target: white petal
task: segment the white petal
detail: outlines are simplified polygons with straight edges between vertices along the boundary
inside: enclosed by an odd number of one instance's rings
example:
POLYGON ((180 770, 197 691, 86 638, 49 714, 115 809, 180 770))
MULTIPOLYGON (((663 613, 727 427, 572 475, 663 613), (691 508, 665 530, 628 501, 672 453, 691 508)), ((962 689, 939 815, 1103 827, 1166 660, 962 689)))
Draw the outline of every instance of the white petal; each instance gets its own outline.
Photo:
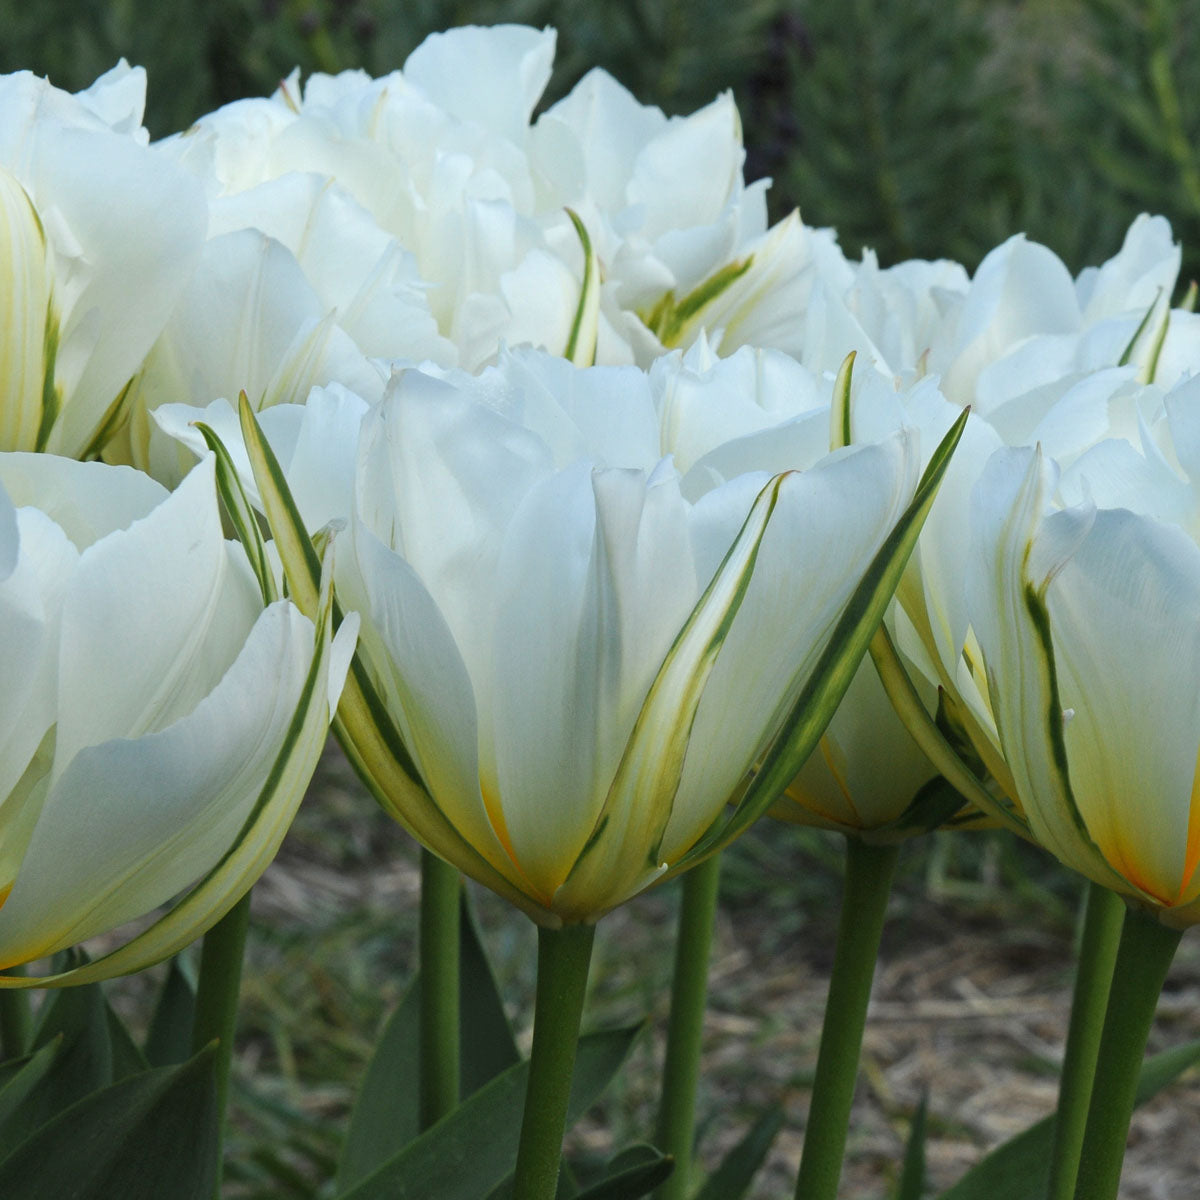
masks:
POLYGON ((13 890, 0 912, 0 961, 11 963, 42 956, 152 910, 209 870, 235 840, 266 780, 292 720, 312 655, 312 625, 283 601, 262 614, 229 672, 195 710, 164 730, 131 740, 115 740, 82 749, 54 784, 44 806, 13 890))
POLYGON ((57 773, 82 749, 114 737, 134 737, 165 726, 191 710, 225 672, 239 650, 262 602, 240 549, 225 542, 218 512, 210 457, 148 517, 97 542, 82 555, 63 609, 57 773))
POLYGON ((745 599, 721 652, 699 709, 662 854, 667 862, 679 857, 713 821, 764 748, 792 700, 792 680, 803 681, 827 641, 846 602, 884 538, 902 514, 916 483, 916 456, 900 437, 830 457, 812 470, 786 476, 745 599))

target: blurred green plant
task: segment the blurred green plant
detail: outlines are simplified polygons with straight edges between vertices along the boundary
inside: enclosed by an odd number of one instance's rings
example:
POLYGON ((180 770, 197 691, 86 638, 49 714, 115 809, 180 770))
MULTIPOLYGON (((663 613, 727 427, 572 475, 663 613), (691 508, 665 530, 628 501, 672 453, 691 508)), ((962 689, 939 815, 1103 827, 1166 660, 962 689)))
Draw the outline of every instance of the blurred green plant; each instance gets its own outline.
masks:
POLYGON ((750 176, 772 174, 775 217, 798 204, 809 224, 835 225, 849 253, 870 245, 885 264, 907 257, 957 257, 972 269, 986 250, 1017 230, 1050 245, 1075 271, 1114 252, 1132 217, 1142 210, 1165 213, 1185 247, 1184 278, 1200 275, 1200 10, 1167 0, 918 0, 902 5, 866 0, 835 6, 815 0, 755 0, 736 6, 716 0, 507 0, 416 0, 400 6, 383 0, 183 0, 170 8, 140 0, 49 0, 36 6, 0 0, 0 70, 32 69, 71 89, 82 88, 123 54, 150 71, 149 127, 156 136, 186 127, 197 115, 237 97, 267 93, 297 64, 304 73, 360 67, 376 75, 398 67, 428 33, 456 24, 513 21, 559 28, 559 54, 545 103, 560 97, 592 65, 607 68, 640 98, 675 113, 695 110, 724 88, 733 88, 743 114, 750 176))

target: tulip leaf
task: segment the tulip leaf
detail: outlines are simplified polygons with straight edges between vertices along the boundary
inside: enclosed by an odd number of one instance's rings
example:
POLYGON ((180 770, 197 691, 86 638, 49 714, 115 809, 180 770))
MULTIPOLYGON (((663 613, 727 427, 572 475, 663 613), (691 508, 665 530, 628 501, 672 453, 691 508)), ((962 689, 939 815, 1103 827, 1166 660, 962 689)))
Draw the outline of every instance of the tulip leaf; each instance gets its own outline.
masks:
POLYGON ((226 448, 216 433, 204 422, 195 422, 197 429, 216 458, 216 484, 221 500, 258 581, 264 604, 268 605, 280 597, 274 573, 268 557, 256 514, 246 495, 238 473, 226 448))
MULTIPOLYGON (((332 727, 353 767, 382 808, 426 847, 456 865, 533 917, 546 919, 541 910, 462 838, 429 796, 400 731, 378 689, 361 639, 353 657, 332 727)), ((309 616, 319 591, 320 562, 279 463, 257 421, 253 409, 243 395, 239 408, 243 439, 267 520, 288 581, 289 594, 302 612, 309 616)), ((334 597, 334 621, 340 623, 343 612, 334 597)))
POLYGON ((969 415, 965 409, 939 444, 919 481, 913 499, 876 554, 847 605, 809 678, 804 682, 794 704, 731 816, 717 822, 672 870, 672 875, 711 855, 744 831, 773 803, 803 766, 835 711, 882 620, 919 535, 969 415))
POLYGON ((468 1097, 497 1075, 521 1060, 490 963, 484 950, 465 887, 462 892, 460 924, 460 1026, 461 1048, 461 1094, 468 1097))
MULTIPOLYGON (((419 1067, 419 985, 416 977, 387 1022, 364 1076, 354 1106, 337 1171, 336 1186, 340 1193, 366 1177, 420 1133, 417 1088, 403 1086, 403 1080, 416 1080, 419 1067)), ((460 1093, 465 1099, 504 1070, 521 1061, 464 888, 462 893, 460 923, 460 1093)))
POLYGON ((68 1104, 55 1104, 40 1120, 35 1112, 40 1103, 36 1094, 50 1074, 64 1045, 64 1036, 60 1034, 30 1054, 4 1065, 13 1070, 0 1089, 0 1156, 23 1140, 28 1133, 68 1104))
MULTIPOLYGON (((1024 1130, 993 1150, 949 1189, 939 1195, 939 1200, 1041 1200, 1047 1193, 1054 1132, 1054 1118, 1047 1117, 1024 1130)), ((1200 1038, 1149 1057, 1141 1069, 1136 1094, 1136 1103, 1141 1104, 1150 1099, 1190 1067, 1200 1062, 1200 1038)))
POLYGON ((325 744, 328 727, 328 674, 332 641, 332 580, 328 562, 323 572, 312 660, 294 713, 268 777, 237 838, 211 871, 169 911, 141 934, 101 958, 48 976, 0 975, 0 986, 23 987, 88 983, 140 970, 179 952, 224 916, 241 898, 272 860, 293 818, 325 744))
POLYGON ((648 1195, 672 1175, 675 1160, 647 1144, 630 1148, 613 1159, 604 1178, 578 1194, 576 1200, 635 1200, 648 1195))
POLYGON ((182 1066, 154 1069, 131 1076, 86 1097, 38 1129, 0 1161, 0 1194, 7 1200, 44 1200, 48 1197, 69 1197, 73 1200, 109 1200, 113 1197, 129 1197, 138 1200, 211 1200, 216 1185, 217 1121, 214 1052, 210 1047, 182 1066))
POLYGON ((729 1152, 718 1168, 713 1172, 695 1195, 694 1200, 739 1200, 748 1190, 784 1122, 784 1114, 781 1107, 773 1106, 760 1116, 749 1130, 729 1152))
POLYGON ((167 1066, 185 1061, 191 1056, 192 1038, 196 1000, 195 982, 184 969, 179 956, 171 958, 149 1025, 144 1050, 148 1062, 153 1066, 167 1066))
POLYGON ((363 1076, 353 1107, 336 1174, 336 1190, 339 1195, 372 1174, 400 1149, 417 1137, 420 1131, 417 1081, 419 1068, 419 1022, 420 1000, 418 981, 415 977, 386 1023, 363 1076))
POLYGON ((592 366, 595 362, 599 323, 600 297, 600 269, 596 253, 584 223, 572 209, 567 207, 566 211, 579 238, 584 253, 584 269, 579 300, 563 355, 570 362, 578 366, 592 366))
POLYGON ((892 1200, 922 1200, 925 1189, 926 1165, 925 1149, 927 1121, 927 1094, 923 1093, 915 1112, 907 1141, 901 1174, 892 1200))
MULTIPOLYGON (((529 1065, 524 1060, 501 1073, 349 1191, 338 1194, 340 1200, 425 1200, 435 1196, 440 1200, 479 1200, 505 1181, 515 1168, 520 1123, 513 1116, 522 1110, 529 1065)), ((642 1026, 585 1035, 579 1042, 567 1118, 570 1126, 591 1106, 623 1062, 642 1026)))
POLYGON ((44 1004, 32 1043, 32 1049, 38 1049, 59 1036, 63 1036, 65 1048, 71 1053, 73 1077, 78 1083, 69 1103, 113 1082, 113 1051, 107 1005, 101 988, 94 984, 90 986, 60 990, 52 994, 44 1004))

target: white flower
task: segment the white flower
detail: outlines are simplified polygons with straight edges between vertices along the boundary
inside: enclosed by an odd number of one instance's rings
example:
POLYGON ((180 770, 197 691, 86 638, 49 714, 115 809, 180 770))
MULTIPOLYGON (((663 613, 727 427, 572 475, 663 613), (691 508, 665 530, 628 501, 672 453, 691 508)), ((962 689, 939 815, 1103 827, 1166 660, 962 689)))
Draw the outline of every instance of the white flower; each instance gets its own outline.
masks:
POLYGON ((0 656, 5 664, 0 680, 0 965, 9 966, 38 959, 144 915, 190 888, 185 898, 151 928, 106 957, 69 975, 77 981, 137 969, 186 945, 234 904, 272 858, 320 753, 353 645, 354 620, 331 643, 327 623, 318 630, 287 601, 266 606, 240 547, 224 540, 216 504, 211 456, 171 495, 147 477, 130 469, 29 454, 0 454, 0 656))

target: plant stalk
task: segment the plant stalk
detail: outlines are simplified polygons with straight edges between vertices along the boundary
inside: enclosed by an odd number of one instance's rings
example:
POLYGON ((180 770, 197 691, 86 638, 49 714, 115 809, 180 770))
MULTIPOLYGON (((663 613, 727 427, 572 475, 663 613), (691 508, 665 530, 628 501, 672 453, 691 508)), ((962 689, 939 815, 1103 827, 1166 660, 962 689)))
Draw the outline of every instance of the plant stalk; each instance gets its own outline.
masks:
POLYGON ((1161 990, 1182 933, 1166 927, 1151 916, 1132 908, 1126 915, 1113 976, 1081 1154, 1075 1194, 1077 1200, 1116 1200, 1138 1079, 1161 990))
POLYGON ((567 1110, 594 935, 594 925, 575 924, 555 930, 538 927, 538 968, 533 1039, 527 1089, 512 1194, 520 1200, 555 1200, 567 1110))
POLYGON ((683 1200, 689 1189, 694 1137, 694 1121, 704 1019, 706 1007, 708 969, 719 886, 720 854, 714 854, 684 875, 676 946, 670 1010, 656 1143, 658 1148, 675 1159, 674 1171, 657 1192, 658 1200, 683 1200))
POLYGON ((1120 896, 1094 882, 1087 884, 1080 951, 1060 1082, 1047 1200, 1069 1200, 1073 1197, 1105 1016, 1126 908, 1120 896))
POLYGON ((795 1195, 797 1200, 834 1200, 837 1194, 873 977, 899 846, 874 846, 848 835, 843 899, 814 1083, 795 1195))
POLYGON ((453 1110, 459 1102, 460 1058, 459 1002, 460 878, 458 870, 428 850, 421 849, 421 899, 419 945, 420 963, 420 1048, 419 1063, 420 1129, 425 1130, 453 1110))
POLYGON ((204 935, 198 979, 192 1042, 193 1054, 215 1039, 218 1043, 216 1059, 217 1112, 218 1116, 216 1196, 220 1195, 224 1137, 232 1057, 245 945, 250 918, 251 896, 249 892, 204 935))

